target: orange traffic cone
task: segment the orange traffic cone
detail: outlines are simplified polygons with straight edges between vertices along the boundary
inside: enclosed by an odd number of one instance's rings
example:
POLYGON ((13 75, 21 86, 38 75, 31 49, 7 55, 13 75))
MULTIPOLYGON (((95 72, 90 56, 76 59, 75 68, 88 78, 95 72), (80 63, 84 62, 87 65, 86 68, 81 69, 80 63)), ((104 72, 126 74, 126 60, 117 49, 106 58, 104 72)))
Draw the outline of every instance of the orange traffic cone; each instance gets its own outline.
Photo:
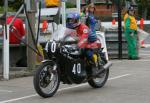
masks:
POLYGON ((47 20, 44 20, 42 24, 42 32, 46 32, 47 28, 48 28, 48 24, 47 20))
POLYGON ((144 46, 145 43, 143 39, 141 42, 141 48, 145 48, 145 44, 144 46))
MULTIPOLYGON (((144 27, 144 20, 145 19, 141 18, 140 23, 140 29, 142 29, 143 31, 144 27)), ((141 47, 144 48, 145 48, 145 44, 144 46, 145 43, 143 39, 141 42, 141 47)))
POLYGON ((140 23, 140 29, 142 29, 143 31, 144 27, 144 20, 145 19, 141 18, 140 23))
POLYGON ((115 17, 112 21, 112 25, 115 25, 116 23, 115 17))

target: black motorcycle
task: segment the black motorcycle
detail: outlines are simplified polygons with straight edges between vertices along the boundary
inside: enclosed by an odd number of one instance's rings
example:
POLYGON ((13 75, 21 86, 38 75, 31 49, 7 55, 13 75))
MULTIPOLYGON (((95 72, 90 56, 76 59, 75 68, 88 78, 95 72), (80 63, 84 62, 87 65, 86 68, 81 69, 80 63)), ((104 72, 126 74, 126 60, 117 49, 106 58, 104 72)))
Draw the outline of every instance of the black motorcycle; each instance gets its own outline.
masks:
POLYGON ((55 94, 59 87, 61 81, 64 84, 79 84, 83 83, 88 82, 88 84, 94 88, 100 88, 104 86, 108 78, 109 74, 109 68, 111 65, 111 63, 107 61, 105 56, 103 52, 102 53, 102 48, 100 48, 94 49, 94 55, 96 56, 97 60, 97 67, 96 69, 94 65, 93 67, 93 63, 95 65, 92 61, 85 56, 83 50, 79 49, 76 47, 76 43, 73 41, 60 41, 50 40, 52 41, 48 41, 45 47, 45 50, 46 58, 38 68, 34 76, 34 87, 37 93, 44 98, 51 97, 55 94), (97 72, 93 74, 92 70, 94 70, 97 72))

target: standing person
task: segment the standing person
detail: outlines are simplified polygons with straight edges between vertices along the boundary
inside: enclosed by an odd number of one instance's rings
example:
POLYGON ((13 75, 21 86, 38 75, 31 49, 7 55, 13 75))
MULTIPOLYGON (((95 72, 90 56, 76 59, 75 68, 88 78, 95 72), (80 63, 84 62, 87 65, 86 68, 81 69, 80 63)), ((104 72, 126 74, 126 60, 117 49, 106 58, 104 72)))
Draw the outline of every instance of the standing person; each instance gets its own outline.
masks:
MULTIPOLYGON (((9 43, 12 44, 20 44, 21 41, 25 35, 25 28, 24 28, 22 19, 18 18, 17 17, 12 25, 12 27, 9 33, 10 33, 9 36, 9 43)), ((14 16, 15 15, 12 15, 8 16, 6 20, 7 24, 8 24, 13 20, 14 16)), ((1 19, 4 19, 5 16, 4 15, 1 17, 0 18, 1 21, 6 21, 1 19)), ((0 23, 3 25, 4 23, 5 22, 0 23)))
MULTIPOLYGON (((21 41, 15 36, 18 36, 21 40, 25 34, 25 30, 23 25, 23 21, 19 18, 16 18, 13 24, 13 25, 15 29, 12 31, 10 31, 10 44, 20 44, 21 41)), ((13 16, 9 16, 7 19, 7 24, 8 24, 13 20, 14 16, 12 15, 13 16)))
POLYGON ((96 9, 95 8, 94 4, 92 2, 88 7, 88 13, 86 13, 87 15, 86 25, 90 28, 92 32, 97 32, 95 30, 95 26, 97 22, 97 20, 95 18, 94 14, 96 9))
POLYGON ((125 26, 124 24, 125 28, 124 26, 125 32, 125 36, 127 41, 128 49, 128 58, 131 59, 136 60, 134 59, 139 59, 138 55, 137 44, 137 23, 135 18, 134 15, 135 12, 133 7, 132 6, 130 7, 129 8, 126 15, 124 16, 124 20, 125 26))
POLYGON ((92 2, 89 6, 88 4, 88 13, 86 13, 87 15, 86 24, 89 28, 90 30, 90 34, 88 39, 90 40, 88 41, 92 41, 96 40, 97 36, 96 38, 96 29, 95 28, 97 21, 95 18, 94 14, 96 9, 95 8, 94 4, 92 2))

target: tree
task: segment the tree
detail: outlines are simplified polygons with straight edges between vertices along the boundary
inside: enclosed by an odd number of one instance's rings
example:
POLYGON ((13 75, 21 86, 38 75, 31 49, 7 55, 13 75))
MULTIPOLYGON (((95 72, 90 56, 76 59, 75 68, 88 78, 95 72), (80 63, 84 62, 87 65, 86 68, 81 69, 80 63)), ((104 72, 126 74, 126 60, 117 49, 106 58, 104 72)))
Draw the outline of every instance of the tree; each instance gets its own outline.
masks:
POLYGON ((147 19, 148 15, 148 9, 150 5, 150 0, 137 0, 138 5, 141 6, 142 12, 141 10, 143 18, 146 19, 147 19))
POLYGON ((23 2, 21 1, 23 0, 14 0, 13 2, 9 2, 9 7, 11 7, 15 10, 18 10, 23 2))
POLYGON ((4 4, 3 0, 0 2, 0 6, 3 6, 4 4))
MULTIPOLYGON (((18 10, 19 9, 21 5, 23 0, 9 0, 8 3, 9 7, 15 9, 13 10, 18 10)), ((3 0, 0 2, 0 6, 3 7, 4 5, 4 0, 3 0)))

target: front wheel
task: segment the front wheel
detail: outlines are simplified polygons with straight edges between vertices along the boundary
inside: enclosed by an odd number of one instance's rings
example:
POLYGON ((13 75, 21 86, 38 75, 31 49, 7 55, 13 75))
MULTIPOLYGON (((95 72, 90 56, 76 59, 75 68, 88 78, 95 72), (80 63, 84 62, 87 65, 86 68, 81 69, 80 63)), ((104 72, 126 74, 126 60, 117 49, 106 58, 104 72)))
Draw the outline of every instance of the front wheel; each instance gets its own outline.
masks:
POLYGON ((39 67, 36 72, 34 76, 34 81, 33 79, 34 85, 34 87, 37 93, 41 96, 45 98, 50 97, 51 97, 55 94, 58 89, 60 83, 60 79, 59 74, 56 63, 50 62, 51 61, 47 62, 46 62, 39 66, 39 67))

